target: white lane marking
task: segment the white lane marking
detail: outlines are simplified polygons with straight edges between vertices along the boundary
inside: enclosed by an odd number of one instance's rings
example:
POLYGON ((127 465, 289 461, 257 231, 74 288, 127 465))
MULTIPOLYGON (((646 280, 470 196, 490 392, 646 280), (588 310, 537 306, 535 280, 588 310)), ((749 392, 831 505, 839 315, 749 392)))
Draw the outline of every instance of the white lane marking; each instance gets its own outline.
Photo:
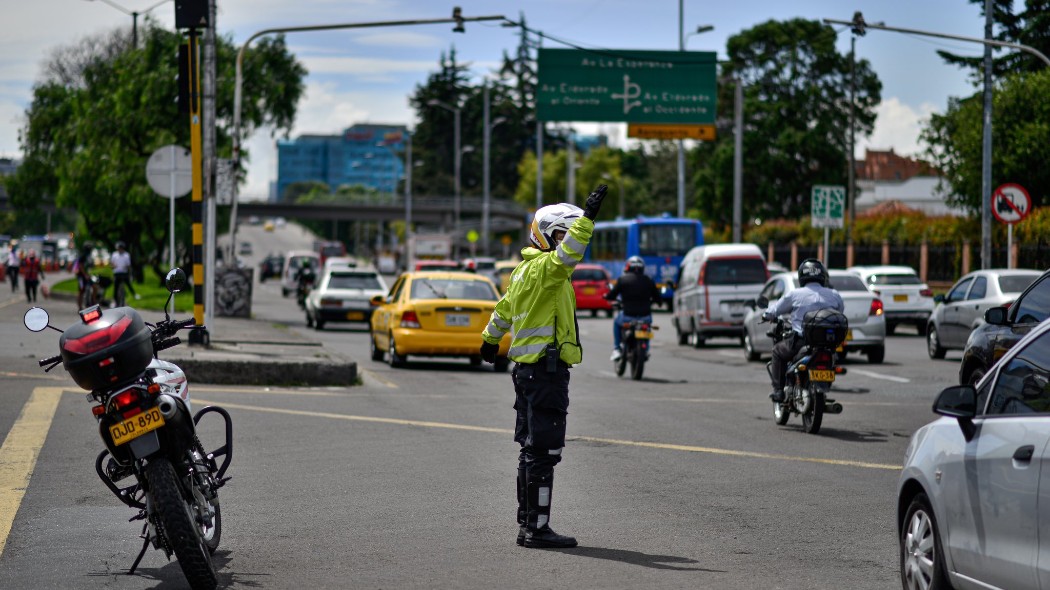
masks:
POLYGON ((861 369, 849 368, 847 374, 856 373, 877 379, 881 379, 901 383, 910 383, 910 379, 888 375, 878 373, 861 369))

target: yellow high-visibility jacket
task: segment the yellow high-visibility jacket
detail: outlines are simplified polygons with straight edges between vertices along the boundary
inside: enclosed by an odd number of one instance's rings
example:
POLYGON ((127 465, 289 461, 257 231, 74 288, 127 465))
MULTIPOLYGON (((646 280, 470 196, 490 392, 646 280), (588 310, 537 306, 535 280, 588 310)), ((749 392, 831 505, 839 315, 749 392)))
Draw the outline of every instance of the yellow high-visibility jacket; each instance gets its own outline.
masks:
POLYGON ((509 288, 497 304, 488 324, 482 334, 484 341, 496 345, 507 331, 513 334, 508 356, 512 360, 522 363, 533 363, 542 359, 547 344, 556 342, 561 360, 569 364, 579 364, 583 359, 575 322, 576 299, 570 280, 573 270, 583 257, 593 232, 593 221, 581 216, 571 226, 565 238, 553 251, 545 252, 532 247, 524 248, 521 252, 523 260, 512 272, 509 288))

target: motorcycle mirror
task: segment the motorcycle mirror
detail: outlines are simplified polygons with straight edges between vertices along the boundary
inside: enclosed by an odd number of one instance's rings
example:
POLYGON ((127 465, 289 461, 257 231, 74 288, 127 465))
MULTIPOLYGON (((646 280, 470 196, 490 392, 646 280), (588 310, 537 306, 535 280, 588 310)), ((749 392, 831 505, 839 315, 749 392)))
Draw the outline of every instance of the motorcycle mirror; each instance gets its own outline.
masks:
POLYGON ((165 286, 170 293, 180 292, 185 287, 186 281, 186 273, 180 268, 174 268, 168 272, 165 278, 165 286))
POLYGON ((33 307, 26 312, 24 316, 24 323, 27 329, 33 332, 39 332, 47 328, 49 324, 49 316, 47 311, 38 307, 33 307))

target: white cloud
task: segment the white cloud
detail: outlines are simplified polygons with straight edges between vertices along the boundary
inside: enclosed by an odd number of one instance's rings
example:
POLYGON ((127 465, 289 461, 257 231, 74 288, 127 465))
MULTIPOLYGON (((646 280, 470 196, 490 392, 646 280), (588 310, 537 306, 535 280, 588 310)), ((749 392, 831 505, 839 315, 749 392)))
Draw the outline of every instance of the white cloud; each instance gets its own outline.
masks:
POLYGON ((923 123, 935 112, 940 110, 931 103, 923 103, 917 110, 911 106, 902 102, 896 97, 884 98, 876 110, 877 117, 873 133, 870 138, 857 137, 855 154, 859 158, 863 158, 865 149, 886 150, 892 148, 898 155, 920 155, 924 148, 919 141, 919 134, 923 123))
POLYGON ((443 37, 405 31, 393 31, 395 32, 374 33, 358 36, 355 41, 363 45, 420 48, 442 47, 447 44, 447 40, 443 37))
POLYGON ((24 107, 13 101, 5 100, 0 100, 0 157, 21 157, 21 150, 18 141, 18 133, 23 125, 24 107))

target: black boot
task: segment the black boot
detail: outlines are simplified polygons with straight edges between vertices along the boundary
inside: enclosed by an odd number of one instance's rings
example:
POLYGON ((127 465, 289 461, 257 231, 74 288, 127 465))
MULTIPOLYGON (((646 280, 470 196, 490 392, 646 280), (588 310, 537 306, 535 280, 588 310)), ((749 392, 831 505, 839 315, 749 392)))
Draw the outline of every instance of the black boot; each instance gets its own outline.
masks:
POLYGON ((577 541, 574 537, 557 534, 549 527, 549 521, 552 490, 552 473, 536 476, 528 475, 526 485, 528 508, 528 514, 523 543, 525 547, 536 548, 569 548, 577 546, 577 541))
POLYGON ((517 545, 522 546, 524 545, 526 526, 528 513, 527 508, 526 473, 524 465, 518 467, 517 482, 517 498, 518 502, 517 517, 517 522, 519 526, 516 542, 517 545))

